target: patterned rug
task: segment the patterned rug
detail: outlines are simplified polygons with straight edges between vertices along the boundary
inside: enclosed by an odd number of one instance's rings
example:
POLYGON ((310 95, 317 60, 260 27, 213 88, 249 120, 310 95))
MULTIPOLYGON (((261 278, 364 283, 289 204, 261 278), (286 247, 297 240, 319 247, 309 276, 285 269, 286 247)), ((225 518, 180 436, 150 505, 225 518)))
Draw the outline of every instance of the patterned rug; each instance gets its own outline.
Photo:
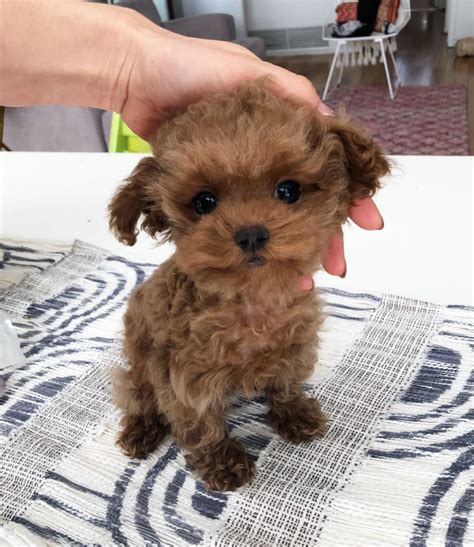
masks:
POLYGON ((474 543, 474 519, 470 519, 474 501, 473 364, 472 360, 474 309, 461 306, 441 306, 396 296, 347 293, 336 289, 324 289, 326 317, 318 370, 307 384, 307 391, 318 395, 331 423, 324 439, 295 446, 281 441, 269 428, 264 399, 236 399, 229 414, 230 428, 257 461, 257 478, 253 484, 231 494, 206 491, 170 438, 144 461, 127 459, 115 445, 119 415, 112 402, 110 372, 126 365, 120 353, 121 318, 129 291, 151 273, 153 265, 129 261, 78 241, 70 250, 36 249, 10 243, 0 244, 0 277, 7 280, 0 289, 0 309, 11 317, 27 362, 9 376, 0 403, 0 535, 0 545, 162 545, 277 546, 468 545, 474 543))
POLYGON ((327 101, 328 105, 335 110, 343 108, 355 119, 368 129, 377 141, 390 154, 397 155, 469 155, 469 136, 467 106, 467 91, 465 86, 414 86, 400 87, 394 101, 390 100, 386 86, 369 86, 371 87, 353 88, 339 87, 330 94, 327 101))

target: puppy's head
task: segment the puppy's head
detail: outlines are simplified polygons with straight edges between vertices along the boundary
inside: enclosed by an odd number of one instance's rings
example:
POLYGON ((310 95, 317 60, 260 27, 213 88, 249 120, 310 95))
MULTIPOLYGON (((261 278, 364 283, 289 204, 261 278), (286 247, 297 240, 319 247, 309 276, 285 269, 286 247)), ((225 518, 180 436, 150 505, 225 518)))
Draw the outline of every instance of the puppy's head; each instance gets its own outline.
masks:
POLYGON ((354 200, 373 195, 379 185, 379 179, 389 171, 389 165, 381 150, 363 131, 341 116, 325 117, 309 107, 298 105, 269 93, 262 85, 250 84, 238 90, 196 103, 162 127, 153 146, 154 157, 143 159, 127 181, 117 192, 110 205, 110 225, 120 240, 130 245, 135 243, 138 223, 149 234, 171 240, 176 244, 178 265, 201 286, 228 293, 271 286, 276 290, 294 286, 294 278, 299 274, 317 269, 331 234, 347 219, 348 208, 354 200))

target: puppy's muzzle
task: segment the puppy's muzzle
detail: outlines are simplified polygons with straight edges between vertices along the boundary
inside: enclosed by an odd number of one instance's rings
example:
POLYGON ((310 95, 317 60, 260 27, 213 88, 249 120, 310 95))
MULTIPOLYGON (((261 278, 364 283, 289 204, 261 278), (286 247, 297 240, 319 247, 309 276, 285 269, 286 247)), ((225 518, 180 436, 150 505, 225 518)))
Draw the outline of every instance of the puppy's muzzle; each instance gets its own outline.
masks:
POLYGON ((269 240, 270 235, 266 227, 262 225, 256 225, 252 226, 246 226, 241 228, 235 233, 234 238, 236 243, 244 252, 251 253, 255 253, 265 247, 269 240))

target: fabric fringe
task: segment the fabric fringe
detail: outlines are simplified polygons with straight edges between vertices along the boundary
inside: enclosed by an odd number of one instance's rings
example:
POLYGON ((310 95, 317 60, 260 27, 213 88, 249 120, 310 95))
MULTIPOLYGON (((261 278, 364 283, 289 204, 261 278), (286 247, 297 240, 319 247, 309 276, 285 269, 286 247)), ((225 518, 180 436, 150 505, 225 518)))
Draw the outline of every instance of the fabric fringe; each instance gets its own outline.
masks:
POLYGON ((383 40, 380 42, 375 42, 371 40, 367 40, 350 42, 345 43, 343 53, 337 58, 336 66, 340 68, 342 66, 346 67, 353 66, 366 66, 370 64, 374 65, 378 62, 383 63, 383 58, 381 52, 383 47, 386 53, 392 52, 392 54, 396 52, 398 48, 397 44, 396 37, 391 37, 393 38, 383 40))

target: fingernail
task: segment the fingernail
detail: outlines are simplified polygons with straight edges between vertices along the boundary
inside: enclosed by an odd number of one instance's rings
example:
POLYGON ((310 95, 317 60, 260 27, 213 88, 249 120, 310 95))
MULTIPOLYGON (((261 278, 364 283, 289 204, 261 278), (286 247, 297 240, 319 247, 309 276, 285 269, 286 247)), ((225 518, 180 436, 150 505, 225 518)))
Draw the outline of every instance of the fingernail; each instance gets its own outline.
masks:
POLYGON ((301 275, 298 279, 298 283, 299 289, 305 291, 309 291, 313 290, 314 286, 314 281, 311 275, 309 274, 304 274, 306 275, 301 275))
POLYGON ((330 116, 334 115, 334 112, 330 107, 323 103, 320 103, 319 107, 319 111, 324 115, 326 116, 330 116))
POLYGON ((346 277, 347 271, 347 266, 346 264, 344 272, 339 277, 343 279, 346 277))
POLYGON ((384 225, 385 226, 383 217, 381 217, 381 226, 377 229, 380 230, 384 229, 384 225))

